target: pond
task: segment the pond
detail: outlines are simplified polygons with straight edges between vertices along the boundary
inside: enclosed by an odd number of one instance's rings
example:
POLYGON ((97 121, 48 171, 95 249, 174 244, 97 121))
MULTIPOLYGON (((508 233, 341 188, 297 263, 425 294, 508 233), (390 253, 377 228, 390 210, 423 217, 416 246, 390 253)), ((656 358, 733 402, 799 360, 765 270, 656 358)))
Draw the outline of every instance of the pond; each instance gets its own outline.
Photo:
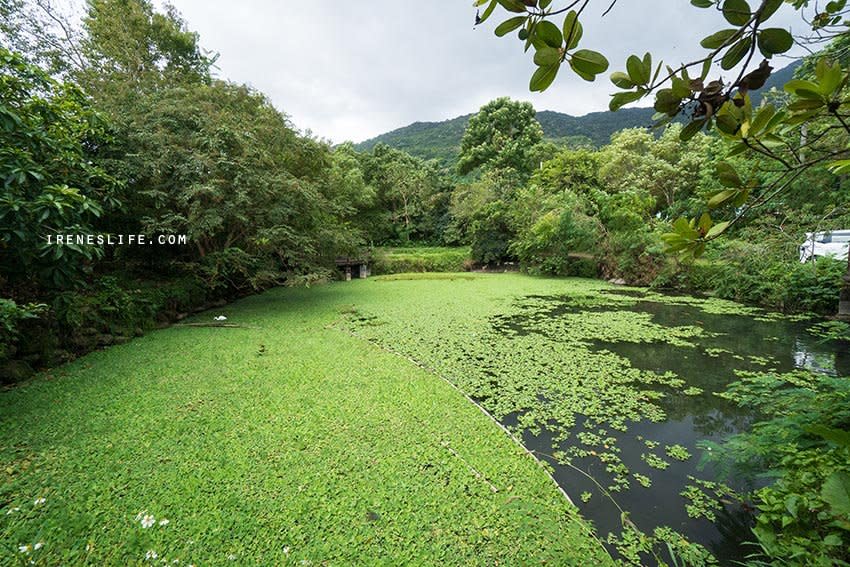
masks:
MULTIPOLYGON (((688 517, 681 495, 691 477, 714 478, 718 475, 712 463, 701 463, 698 459, 670 460, 664 470, 654 469, 641 459, 648 449, 646 441, 664 446, 683 445, 690 453, 699 454, 698 442, 706 440, 717 441, 747 428, 754 416, 713 393, 722 391, 739 370, 774 370, 782 372, 800 368, 831 374, 850 374, 850 359, 845 350, 820 342, 806 331, 811 323, 772 319, 758 319, 751 314, 736 315, 707 313, 696 307, 641 299, 632 305, 584 309, 572 307, 569 298, 550 299, 551 307, 546 316, 556 318, 567 313, 608 311, 612 308, 650 315, 652 323, 672 328, 693 324, 706 332, 697 349, 660 343, 593 341, 593 350, 613 353, 626 359, 632 367, 661 374, 671 372, 703 391, 694 395, 660 398, 659 403, 668 417, 662 422, 643 421, 629 425, 629 435, 618 440, 622 462, 633 472, 652 478, 652 491, 630 490, 617 493, 613 502, 597 484, 611 479, 603 464, 591 457, 579 457, 571 463, 584 471, 586 475, 550 457, 554 434, 544 426, 538 435, 524 432, 524 444, 553 465, 555 481, 575 495, 580 492, 593 494, 588 502, 576 501, 584 516, 592 521, 601 533, 616 531, 621 525, 621 509, 628 511, 631 519, 645 531, 666 524, 691 540, 705 545, 720 562, 727 563, 746 555, 745 541, 750 541, 751 509, 729 500, 713 522, 688 517)), ((534 317, 516 315, 505 321, 512 332, 529 333, 542 332, 533 325, 534 317)), ((727 484, 742 492, 755 488, 750 480, 724 477, 727 484)), ((507 416, 506 425, 517 426, 516 416, 507 416)), ((568 448, 572 442, 567 440, 555 445, 562 449, 568 448)), ((625 294, 640 298, 644 294, 625 294)))
MULTIPOLYGON (((457 284, 456 295, 444 299, 439 311, 424 312, 428 300, 396 310, 386 303, 351 317, 350 325, 360 335, 419 361, 452 382, 521 438, 526 447, 551 466, 552 475, 596 528, 614 556, 623 545, 624 516, 644 533, 670 529, 705 548, 724 565, 748 554, 744 541, 751 540, 752 510, 726 490, 745 492, 765 481, 724 475, 722 485, 714 484, 721 476, 714 463, 704 461, 702 441, 720 441, 729 435, 747 429, 758 416, 717 395, 743 372, 785 372, 798 368, 827 374, 850 374, 848 355, 839 345, 822 342, 806 330, 817 321, 782 317, 722 300, 663 295, 638 289, 609 288, 597 283, 573 282, 566 291, 549 282, 544 292, 504 297, 471 297, 457 284)), ((646 555, 640 561, 653 563, 646 555)))

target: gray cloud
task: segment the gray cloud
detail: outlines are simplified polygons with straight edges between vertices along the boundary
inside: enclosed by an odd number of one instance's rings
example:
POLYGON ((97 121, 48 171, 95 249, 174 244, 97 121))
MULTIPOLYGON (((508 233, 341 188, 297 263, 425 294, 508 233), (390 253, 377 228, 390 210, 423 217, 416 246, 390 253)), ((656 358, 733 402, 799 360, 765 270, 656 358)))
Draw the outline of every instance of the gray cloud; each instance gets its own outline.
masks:
MULTIPOLYGON (((473 30, 474 9, 471 0, 394 0, 294 2, 290 0, 249 0, 238 2, 219 0, 171 0, 193 30, 200 32, 203 47, 220 53, 219 76, 250 85, 265 93, 279 109, 289 114, 296 126, 337 142, 347 140, 359 141, 415 121, 441 120, 476 110, 490 99, 505 95, 531 101, 538 110, 549 109, 576 115, 606 109, 609 95, 614 89, 606 77, 589 84, 565 70, 545 94, 530 93, 526 86, 535 66, 516 39, 494 37, 496 18, 473 30)), ((634 51, 649 51, 672 65, 695 59, 702 53, 698 40, 725 25, 716 11, 695 9, 684 0, 620 0, 609 15, 600 17, 608 2, 596 1, 583 19, 585 30, 582 46, 606 53, 614 70, 623 68, 626 57, 634 51)), ((771 25, 803 29, 799 16, 786 5, 771 25)), ((786 62, 779 60, 773 65, 780 68, 786 62)))

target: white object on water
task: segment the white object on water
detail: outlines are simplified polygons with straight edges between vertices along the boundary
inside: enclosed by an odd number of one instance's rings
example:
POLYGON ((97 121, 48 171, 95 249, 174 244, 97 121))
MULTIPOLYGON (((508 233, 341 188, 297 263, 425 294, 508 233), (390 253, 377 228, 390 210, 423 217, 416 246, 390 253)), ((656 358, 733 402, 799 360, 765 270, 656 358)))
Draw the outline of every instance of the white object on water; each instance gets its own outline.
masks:
POLYGON ((221 315, 214 317, 214 320, 217 321, 226 321, 227 319, 227 317, 223 315, 221 315))

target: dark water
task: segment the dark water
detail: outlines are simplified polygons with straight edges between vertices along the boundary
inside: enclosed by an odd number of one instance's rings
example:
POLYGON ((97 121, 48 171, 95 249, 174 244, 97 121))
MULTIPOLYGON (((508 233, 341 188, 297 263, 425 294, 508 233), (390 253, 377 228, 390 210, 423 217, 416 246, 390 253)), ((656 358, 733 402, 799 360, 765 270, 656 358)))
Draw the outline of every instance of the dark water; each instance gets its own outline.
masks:
MULTIPOLYGON (((688 482, 688 474, 708 481, 718 477, 711 463, 701 467, 703 453, 696 445, 701 440, 720 441, 728 435, 747 429, 757 416, 714 395, 735 379, 735 370, 788 370, 803 368, 830 374, 850 375, 850 353, 838 343, 823 343, 805 331, 814 322, 762 321, 751 316, 707 314, 695 307, 642 300, 631 306, 595 308, 589 310, 628 310, 651 314, 653 323, 671 327, 688 325, 700 327, 713 336, 691 339, 699 348, 678 347, 663 343, 594 343, 593 349, 610 351, 627 359, 633 367, 660 373, 672 371, 692 386, 703 388, 703 394, 667 396, 658 401, 669 418, 661 423, 642 422, 629 424, 628 433, 617 433, 621 458, 632 473, 639 473, 652 478, 652 486, 647 489, 633 481, 630 490, 612 493, 613 498, 643 532, 650 533, 657 526, 667 525, 710 550, 723 565, 742 559, 751 551, 742 542, 751 540, 752 510, 744 503, 729 502, 717 516, 717 522, 689 518, 685 509, 687 502, 680 494, 688 482), (664 471, 649 467, 640 457, 649 450, 639 437, 660 442, 658 451, 671 465, 664 471), (663 446, 675 444, 685 446, 693 456, 684 462, 664 457, 663 446)), ((539 435, 524 434, 525 445, 553 465, 555 479, 571 496, 585 518, 592 521, 603 540, 609 532, 621 533, 621 511, 584 475, 547 457, 553 450, 552 433, 544 429, 539 435), (588 503, 583 503, 578 496, 585 491, 594 494, 588 503)), ((604 486, 610 484, 611 476, 598 459, 575 459, 573 463, 604 486)), ((759 486, 765 480, 733 478, 724 479, 733 488, 742 492, 759 486)), ((562 305, 554 305, 548 317, 584 309, 571 307, 568 300, 562 305)), ((514 415, 503 420, 509 426, 517 423, 514 415)), ((577 441, 567 440, 558 447, 564 449, 577 441)), ((514 321, 510 325, 519 331, 523 323, 514 321)))

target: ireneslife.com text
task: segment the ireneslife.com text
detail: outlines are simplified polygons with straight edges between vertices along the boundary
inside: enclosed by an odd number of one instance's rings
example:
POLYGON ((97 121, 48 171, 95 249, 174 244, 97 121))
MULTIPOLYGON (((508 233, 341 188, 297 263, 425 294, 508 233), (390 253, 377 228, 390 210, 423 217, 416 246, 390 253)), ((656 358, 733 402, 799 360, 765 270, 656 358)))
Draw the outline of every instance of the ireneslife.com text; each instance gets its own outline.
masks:
POLYGON ((96 245, 100 246, 149 245, 184 245, 189 242, 186 234, 162 234, 151 236, 139 234, 52 234, 46 236, 49 245, 96 245))

